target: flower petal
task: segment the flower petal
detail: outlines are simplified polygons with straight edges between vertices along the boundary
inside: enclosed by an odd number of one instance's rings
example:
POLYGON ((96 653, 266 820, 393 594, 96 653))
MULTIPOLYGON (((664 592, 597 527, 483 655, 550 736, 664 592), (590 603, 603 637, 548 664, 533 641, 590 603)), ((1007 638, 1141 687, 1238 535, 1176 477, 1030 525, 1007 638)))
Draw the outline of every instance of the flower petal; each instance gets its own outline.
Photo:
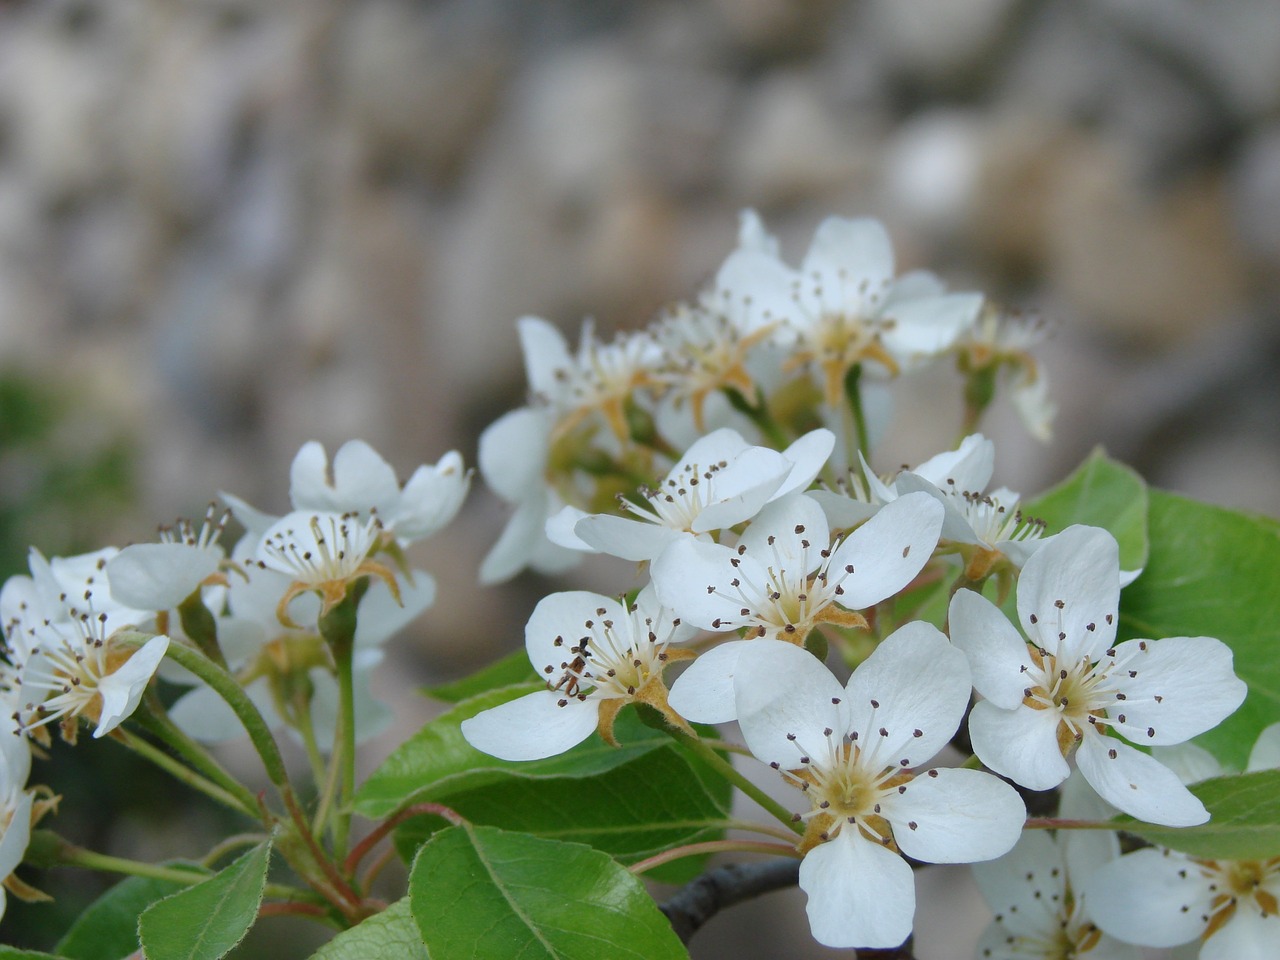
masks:
POLYGON ((681 538, 670 545, 653 563, 651 576, 661 602, 675 611, 688 622, 708 630, 732 629, 743 618, 741 603, 724 593, 741 570, 743 579, 764 582, 768 572, 749 555, 738 557, 733 550, 718 544, 701 542, 690 538, 681 538), (740 568, 732 565, 733 559, 740 560, 740 568))
POLYGON ((966 654, 971 671, 974 689, 991 703, 1003 709, 1012 710, 1021 704, 1026 686, 1025 672, 1032 666, 1026 641, 998 608, 975 591, 962 589, 955 593, 949 608, 949 623, 952 642, 966 654))
POLYGON ((1045 936, 1057 927, 1066 887, 1066 876, 1059 847, 1044 831, 1030 830, 1025 832, 1009 852, 999 859, 973 864, 972 871, 980 892, 1001 926, 1011 934, 1027 936, 1045 936))
POLYGON ((784 769, 800 767, 800 757, 826 743, 831 731, 839 731, 844 724, 840 704, 846 694, 840 683, 823 663, 805 649, 783 641, 760 640, 741 645, 734 674, 735 703, 739 723, 745 742, 757 758, 767 763, 777 763, 784 769))
POLYGON ((113 599, 127 606, 143 610, 168 610, 177 606, 195 591, 205 579, 218 571, 223 556, 220 548, 204 548, 183 543, 148 543, 132 545, 123 549, 107 563, 106 570, 113 599))
POLYGON ((878 766, 916 766, 929 760, 948 742, 958 727, 968 706, 971 686, 967 658, 932 625, 920 620, 905 624, 880 643, 872 654, 855 670, 846 687, 845 696, 851 730, 859 731, 864 752, 874 750, 878 766))
POLYGON ((1212 728, 1237 709, 1246 697, 1247 685, 1234 674, 1232 650, 1219 640, 1206 637, 1174 637, 1155 641, 1131 640, 1116 646, 1116 658, 1121 666, 1116 683, 1127 699, 1108 713, 1115 718, 1122 711, 1127 721, 1116 725, 1117 730, 1132 741, 1153 745, 1177 744, 1212 728))
POLYGON ((164 656, 170 641, 167 636, 155 636, 134 652, 120 667, 100 681, 98 689, 102 701, 99 722, 92 736, 99 738, 110 732, 135 710, 150 680, 164 656))
POLYGON ((809 851, 800 865, 799 885, 808 897, 806 909, 814 939, 829 947, 891 948, 900 945, 911 933, 915 907, 914 878, 910 867, 901 857, 878 845, 862 838, 853 830, 846 830, 809 851))
POLYGON ((605 514, 585 515, 575 523, 573 530, 577 538, 595 551, 637 562, 656 559, 669 545, 684 535, 673 529, 664 525, 605 514))
POLYGON ((676 712, 689 721, 708 724, 729 722, 738 718, 734 689, 734 677, 740 653, 744 647, 757 643, 779 643, 774 640, 738 640, 723 643, 699 655, 675 681, 670 690, 668 703, 676 712))
POLYGON ((1268 726, 1260 733, 1249 756, 1246 771, 1251 772, 1280 768, 1280 722, 1268 726))
POLYGON ((527 380, 531 394, 546 401, 555 401, 564 390, 557 374, 573 368, 574 364, 565 338, 558 328, 544 319, 534 316, 525 316, 517 319, 517 330, 522 350, 527 380))
MULTIPOLYGON (((11 810, 0 809, 0 813, 10 813, 9 821, 0 835, 0 880, 6 879, 19 865, 23 859, 30 841, 32 808, 34 799, 34 793, 23 791, 19 795, 11 810)), ((0 908, 3 904, 2 894, 0 895, 0 908)))
POLYGON ((543 487, 543 470, 546 460, 551 421, 549 412, 545 409, 525 407, 507 413, 486 427, 478 442, 477 464, 487 485, 500 497, 510 503, 521 503, 530 499, 530 490, 543 487))
POLYGON ((894 828, 894 837, 904 854, 915 859, 936 863, 963 863, 993 859, 1007 853, 1019 839, 1026 817, 1025 805, 1015 790, 996 776, 976 770, 943 768, 915 778, 883 802, 884 814, 894 828))
POLYGON ((465 739, 478 750, 504 760, 520 761, 541 759, 563 753, 587 738, 597 727, 600 700, 590 698, 582 701, 569 697, 563 707, 558 704, 566 698, 552 691, 536 691, 525 696, 482 712, 461 722, 461 730, 465 739))
POLYGON ((593 630, 585 624, 606 620, 622 621, 628 616, 617 600, 587 591, 562 591, 545 596, 536 606, 527 622, 525 630, 525 645, 531 663, 538 674, 554 682, 575 658, 571 648, 578 646, 582 638, 591 636, 593 630))
POLYGON ((1280 937, 1280 917, 1274 914, 1262 914, 1251 904, 1238 909, 1225 925, 1210 936, 1205 942, 1200 952, 1200 960, 1274 960, 1280 937))
POLYGON ((421 465, 413 473, 400 493, 396 507, 383 519, 401 542, 411 542, 426 538, 445 526, 455 517, 467 495, 470 483, 470 474, 464 467, 461 454, 451 450, 434 465, 421 465))
POLYGON ((431 575, 421 570, 414 570, 399 578, 399 599, 393 596, 387 584, 379 578, 370 578, 370 585, 359 603, 355 642, 357 648, 378 646, 405 627, 433 604, 437 591, 436 582, 431 575))
POLYGON ((1070 662, 1086 656, 1095 661, 1114 639, 1119 596, 1119 572, 1118 545, 1110 533, 1099 528, 1076 525, 1064 530, 1027 560, 1020 576, 1017 593, 1017 607, 1023 631, 1034 641, 1039 636, 1041 646, 1070 662))
POLYGON ((1206 822, 1210 818, 1201 801, 1188 791, 1173 772, 1153 758, 1117 739, 1087 730, 1075 756, 1079 769, 1101 797, 1123 812, 1150 823, 1172 826, 1190 826, 1206 822))
POLYGON ((835 435, 829 430, 820 428, 809 432, 795 441, 783 451, 783 455, 792 463, 792 468, 782 486, 774 496, 780 497, 792 492, 802 492, 811 484, 826 463, 834 449, 835 435))
POLYGON ((1032 790, 1047 790, 1064 781, 1071 771, 1057 743, 1058 713, 1051 710, 1037 710, 1021 705, 1013 710, 1003 710, 986 700, 975 705, 970 715, 969 729, 975 753, 988 768, 1032 790))
POLYGON ((845 538, 833 552, 830 569, 837 572, 853 565, 854 571, 843 583, 845 593, 840 601, 848 609, 864 609, 902 590, 920 571, 930 558, 937 544, 943 521, 943 507, 924 492, 901 497, 885 505, 872 517, 845 538))
POLYGON ((1098 870, 1084 888, 1091 918, 1105 932, 1125 942, 1154 947, 1169 947, 1193 941, 1204 932, 1211 896, 1207 882, 1183 855, 1149 847, 1124 856, 1098 870))
POLYGON ((819 225, 801 267, 801 272, 807 280, 816 277, 821 283, 828 298, 847 297, 850 292, 883 295, 894 275, 894 257, 890 238, 883 225, 875 219, 829 217, 819 225))

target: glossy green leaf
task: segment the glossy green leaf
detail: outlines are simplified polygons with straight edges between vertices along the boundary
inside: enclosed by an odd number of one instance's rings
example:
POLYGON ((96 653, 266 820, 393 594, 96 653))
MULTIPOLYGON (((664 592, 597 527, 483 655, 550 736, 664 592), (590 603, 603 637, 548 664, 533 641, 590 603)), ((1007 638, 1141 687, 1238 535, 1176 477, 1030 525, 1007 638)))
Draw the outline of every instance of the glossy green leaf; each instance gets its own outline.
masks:
POLYGON ((138 921, 139 935, 148 960, 217 960, 238 944, 256 920, 265 885, 271 843, 270 839, 253 848, 210 878, 155 903, 144 911, 138 921))
POLYGON ((413 913, 433 960, 602 960, 683 960, 688 954, 639 880, 606 855, 587 846, 510 832, 491 827, 465 825, 442 831, 424 845, 415 860, 409 882, 413 913))
MULTIPOLYGON (((451 794, 442 801, 474 823, 493 825, 546 837, 589 844, 628 864, 674 846, 714 838, 721 835, 729 808, 731 788, 727 781, 699 768, 700 763, 666 738, 667 746, 597 775, 588 782, 572 777, 538 778, 508 777, 481 787, 451 794)), ((408 821, 397 830, 396 845, 406 859, 432 833, 445 825, 438 817, 421 817, 408 821)))
POLYGON ((526 778, 561 777, 585 778, 604 773, 652 751, 671 747, 671 737, 635 722, 632 710, 623 710, 616 732, 622 747, 612 748, 595 736, 564 754, 538 761, 518 762, 498 760, 472 748, 459 731, 463 719, 539 688, 539 683, 498 689, 469 699, 429 723, 392 753, 358 790, 355 800, 355 811, 371 819, 380 819, 413 802, 439 799, 515 776, 526 778))
POLYGON ((71 960, 117 960, 139 950, 138 917, 151 904, 188 886, 171 881, 142 877, 128 877, 113 886, 82 912, 54 949, 71 960))
POLYGON ((1136 637, 1155 639, 1173 636, 1216 636, 1233 649, 1235 672, 1248 684, 1249 694, 1243 706, 1222 724, 1196 740, 1228 766, 1242 769, 1260 730, 1280 719, 1280 526, 1273 520, 1219 508, 1159 491, 1151 491, 1149 519, 1150 557, 1144 573, 1121 593, 1120 639, 1136 637))
POLYGON ((1210 812, 1211 818, 1207 824, 1184 828, 1171 828, 1138 822, 1124 816, 1116 821, 1122 830, 1139 835, 1153 843, 1205 858, 1226 860, 1261 859, 1280 856, 1280 771, 1269 770, 1253 773, 1218 777, 1190 786, 1191 792, 1198 796, 1210 812))
POLYGON ((1148 489, 1142 478, 1130 468, 1109 458, 1099 447, 1068 478, 1023 506, 1023 514, 1045 520, 1048 534, 1059 532, 1074 523, 1101 527, 1110 531, 1119 543, 1121 568, 1127 570, 1139 569, 1146 564, 1148 556, 1148 489))
POLYGON ((411 911, 409 898, 406 896, 390 905, 386 910, 341 933, 313 955, 311 960, 424 960, 431 960, 411 911))
POLYGON ((74 959, 36 951, 22 950, 0 945, 0 960, 72 960, 74 959))
POLYGON ((525 652, 522 648, 471 674, 451 683, 421 689, 423 694, 437 700, 449 703, 456 703, 501 687, 539 680, 525 652))

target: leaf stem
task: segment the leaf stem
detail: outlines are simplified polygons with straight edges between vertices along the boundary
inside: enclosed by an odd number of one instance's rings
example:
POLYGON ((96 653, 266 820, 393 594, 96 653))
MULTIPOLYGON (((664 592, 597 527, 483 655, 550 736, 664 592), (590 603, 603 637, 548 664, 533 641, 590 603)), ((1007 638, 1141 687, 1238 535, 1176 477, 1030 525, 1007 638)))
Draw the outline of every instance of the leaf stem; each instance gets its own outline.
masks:
POLYGON ((1027 819, 1024 825, 1024 829, 1062 829, 1085 830, 1115 830, 1122 829, 1122 825, 1104 821, 1080 820, 1048 817, 1034 817, 1027 819))
POLYGON ((258 804, 255 795, 220 764, 205 747, 194 740, 173 721, 158 697, 150 696, 144 701, 144 708, 135 712, 133 719, 147 731, 155 736, 209 779, 238 798, 246 813, 252 818, 257 819, 258 804))
POLYGON ((435 815, 457 826, 464 824, 466 819, 450 808, 437 803, 421 802, 406 808, 386 819, 357 844, 352 849, 343 866, 346 873, 351 876, 360 862, 379 842, 400 824, 413 817, 425 815, 435 815))
POLYGON ((709 853, 732 852, 750 852, 785 856, 798 859, 802 856, 796 851, 794 845, 741 840, 717 840, 690 844, 678 847, 650 857, 631 865, 628 869, 634 874, 640 874, 666 863, 686 857, 709 853))
POLYGON ((151 743, 122 727, 118 727, 109 735, 128 749, 157 766, 180 782, 204 794, 212 800, 257 820, 255 806, 245 807, 243 800, 179 761, 151 743))

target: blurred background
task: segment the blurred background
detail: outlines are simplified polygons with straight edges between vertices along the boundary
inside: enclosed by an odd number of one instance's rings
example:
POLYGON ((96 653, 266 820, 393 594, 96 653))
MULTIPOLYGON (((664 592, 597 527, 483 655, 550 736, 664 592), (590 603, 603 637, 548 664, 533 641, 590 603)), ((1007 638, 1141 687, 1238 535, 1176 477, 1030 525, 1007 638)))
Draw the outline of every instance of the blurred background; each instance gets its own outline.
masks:
MULTIPOLYGON (((366 438, 405 475, 455 447, 473 464, 479 430, 526 394, 513 320, 534 312, 575 333, 587 314, 605 330, 638 327, 666 302, 695 295, 734 245, 738 210, 755 206, 795 262, 824 215, 878 215, 889 225, 903 269, 920 266, 1050 321, 1056 335, 1042 350, 1060 410, 1053 442, 1037 444, 999 402, 985 426, 998 442, 996 481, 1031 494, 1056 481, 1099 443, 1158 485, 1225 505, 1280 514, 1280 11, 1272 0, 731 0, 618 0, 10 0, 0 5, 0 571, 22 572, 28 543, 57 554, 150 538, 156 524, 199 514, 219 489, 278 513, 287 507, 287 466, 302 441, 366 438)), ((441 581, 441 598, 378 674, 403 723, 366 760, 369 766, 427 716, 414 686, 455 676, 518 645, 528 609, 552 586, 529 575, 503 587, 479 588, 474 573, 506 517, 497 501, 477 489, 457 522, 417 557, 441 581)), ((198 854, 221 827, 176 800, 170 814, 141 813, 118 751, 103 750, 67 782, 47 778, 68 797, 55 827, 78 842, 155 857, 198 854)), ((724 915, 694 942, 694 956, 837 956, 812 946, 794 902, 774 912, 751 906, 724 915)), ((882 471, 951 446, 960 416, 954 386, 903 391, 882 471)), ((935 870, 921 882, 961 893, 939 901, 919 945, 925 960, 962 958, 985 921, 961 873, 935 870)), ((47 948, 56 912, 75 914, 91 888, 44 907, 10 903, 0 939, 47 948)), ((71 878, 54 873, 43 884, 62 893, 71 878)))

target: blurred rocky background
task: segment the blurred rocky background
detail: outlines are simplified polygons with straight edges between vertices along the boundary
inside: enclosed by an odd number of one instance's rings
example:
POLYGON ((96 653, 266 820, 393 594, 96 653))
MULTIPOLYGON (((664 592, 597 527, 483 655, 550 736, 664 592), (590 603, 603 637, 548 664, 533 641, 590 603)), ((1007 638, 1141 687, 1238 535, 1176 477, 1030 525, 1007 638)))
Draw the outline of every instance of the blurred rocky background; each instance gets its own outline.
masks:
MULTIPOLYGON (((198 514, 220 488, 278 512, 286 505, 288 464, 302 441, 366 438, 406 474, 456 446, 473 463, 478 430, 525 395, 513 320, 541 313, 573 333, 586 314, 607 330, 644 324, 664 302, 693 295, 733 246, 739 208, 757 207, 794 260, 823 216, 873 214, 887 221, 904 267, 921 266, 1049 320, 1057 333, 1044 351, 1060 411, 1054 442, 1037 445, 1000 404, 986 425, 998 448, 996 481, 1032 493, 1055 481, 1100 443, 1156 484, 1222 504, 1280 514, 1280 11, 1272 0, 656 0, 10 0, 0 5, 0 523, 5 574, 21 570, 27 542, 52 553, 149 538, 155 523, 198 514)), ((505 518, 501 506, 478 490, 457 523, 419 558, 442 582, 440 599, 381 675, 408 731, 426 716, 413 685, 452 676, 518 645, 522 621, 547 585, 530 577, 500 588, 478 588, 474 572, 505 518)), ((781 915, 750 907, 724 915, 695 942, 695 956, 817 956, 794 903, 781 915)), ((876 465, 916 461, 954 442, 950 388, 900 392, 894 444, 876 465)), ((924 958, 961 958, 986 920, 969 893, 937 905, 939 920, 920 935, 924 958)), ((113 843, 139 843, 156 857, 196 853, 187 818, 140 828, 125 811, 113 843)), ((4 931, 38 929, 51 909, 12 902, 4 931)), ((953 889, 965 878, 939 870, 923 882, 953 889)))

